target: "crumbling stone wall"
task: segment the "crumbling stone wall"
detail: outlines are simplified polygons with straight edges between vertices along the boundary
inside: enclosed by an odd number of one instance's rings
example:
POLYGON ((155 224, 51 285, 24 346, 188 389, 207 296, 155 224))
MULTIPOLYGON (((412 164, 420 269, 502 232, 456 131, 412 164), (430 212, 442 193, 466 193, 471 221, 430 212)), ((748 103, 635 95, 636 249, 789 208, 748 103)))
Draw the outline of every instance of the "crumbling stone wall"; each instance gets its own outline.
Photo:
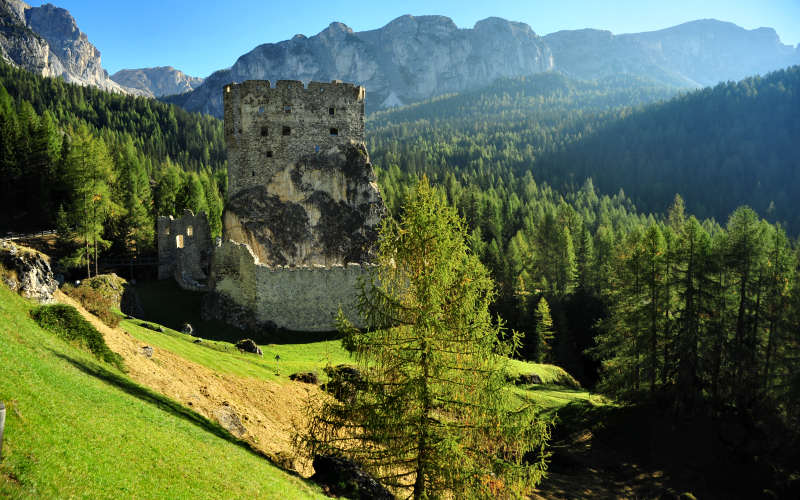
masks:
POLYGON ((330 83, 310 82, 306 88, 301 81, 279 80, 273 88, 268 81, 246 81, 240 84, 230 84, 224 88, 224 128, 228 154, 229 194, 234 195, 249 187, 269 185, 278 171, 306 156, 351 142, 364 143, 364 87, 336 81, 330 83))
POLYGON ((286 266, 267 266, 260 263, 248 245, 227 241, 216 247, 213 256, 211 279, 213 293, 208 294, 204 310, 204 317, 221 319, 233 325, 246 330, 258 329, 265 326, 297 331, 335 331, 334 321, 339 308, 359 327, 361 322, 357 310, 359 280, 368 278, 370 264, 351 263, 347 265, 290 267, 286 266))
POLYGON ((171 216, 160 216, 157 220, 158 237, 157 235, 159 261, 158 270, 158 279, 166 279, 173 277, 182 288, 192 290, 207 290, 207 275, 212 247, 209 225, 204 211, 196 215, 187 209, 180 218, 176 219, 171 216))

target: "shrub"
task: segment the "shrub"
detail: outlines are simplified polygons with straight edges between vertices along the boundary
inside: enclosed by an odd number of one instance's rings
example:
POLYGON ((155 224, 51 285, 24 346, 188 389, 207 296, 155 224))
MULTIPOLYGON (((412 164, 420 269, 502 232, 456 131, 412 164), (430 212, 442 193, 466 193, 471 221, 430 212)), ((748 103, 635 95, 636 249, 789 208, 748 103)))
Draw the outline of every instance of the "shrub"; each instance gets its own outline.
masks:
POLYGON ((65 285, 62 289, 67 295, 76 300, 88 311, 98 317, 102 322, 111 327, 116 327, 120 322, 120 317, 111 309, 119 304, 116 298, 104 293, 102 288, 98 288, 83 285, 76 287, 69 285, 65 285))
POLYGON ((31 311, 32 318, 43 328, 65 340, 72 342, 76 342, 91 352, 99 359, 115 366, 121 370, 125 370, 122 357, 108 348, 102 335, 94 326, 81 316, 79 312, 72 306, 58 304, 41 306, 31 311))

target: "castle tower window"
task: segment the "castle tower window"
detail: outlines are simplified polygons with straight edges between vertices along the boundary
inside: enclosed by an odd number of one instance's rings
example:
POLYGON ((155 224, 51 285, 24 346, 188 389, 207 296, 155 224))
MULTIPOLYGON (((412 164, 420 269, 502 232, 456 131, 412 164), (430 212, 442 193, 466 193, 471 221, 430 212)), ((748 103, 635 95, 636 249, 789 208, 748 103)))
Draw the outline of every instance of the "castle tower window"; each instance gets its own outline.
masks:
POLYGON ((288 114, 291 113, 292 109, 292 106, 290 105, 285 105, 284 108, 284 112, 288 114))
POLYGON ((267 151, 266 155, 268 159, 273 157, 273 151, 267 151))
POLYGON ((335 108, 333 107, 329 107, 329 115, 334 115, 335 113, 335 108))
POLYGON ((338 129, 336 128, 330 128, 330 135, 333 136, 338 136, 338 129))
POLYGON ((282 135, 285 136, 289 136, 291 133, 291 128, 287 126, 284 126, 282 130, 282 135))
POLYGON ((318 153, 320 149, 320 146, 319 145, 315 145, 315 152, 317 152, 318 153))
POLYGON ((264 126, 263 128, 262 126, 260 132, 262 137, 267 137, 269 132, 268 127, 264 126))
POLYGON ((186 232, 187 236, 192 237, 193 235, 193 225, 192 227, 191 225, 187 227, 187 231, 186 232))
POLYGON ((264 110, 264 107, 262 106, 258 108, 258 112, 259 114, 263 114, 264 110))
POLYGON ((256 175, 255 171, 252 171, 252 177, 255 177, 256 175))
POLYGON ((176 236, 176 248, 182 249, 183 247, 184 249, 184 239, 183 235, 180 235, 180 234, 176 236))

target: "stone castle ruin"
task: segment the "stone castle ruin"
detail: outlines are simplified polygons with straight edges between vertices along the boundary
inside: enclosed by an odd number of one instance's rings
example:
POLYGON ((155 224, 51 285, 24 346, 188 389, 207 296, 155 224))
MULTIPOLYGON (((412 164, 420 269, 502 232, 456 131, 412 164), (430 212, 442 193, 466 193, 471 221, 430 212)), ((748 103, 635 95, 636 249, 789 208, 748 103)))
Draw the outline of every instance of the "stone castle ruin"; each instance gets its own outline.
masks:
POLYGON ((205 212, 195 215, 189 210, 185 210, 182 216, 176 219, 171 216, 160 216, 157 220, 158 266, 158 279, 174 278, 182 288, 197 291, 205 291, 207 287, 207 273, 211 257, 212 247, 208 222, 205 212))
MULTIPOLYGON (((248 81, 224 87, 225 131, 228 154, 229 187, 223 219, 223 239, 211 251, 203 316, 220 319, 248 330, 266 325, 299 331, 324 331, 334 329, 333 319, 340 307, 354 319, 359 278, 366 273, 372 259, 379 225, 385 209, 364 142, 364 87, 334 81, 330 83, 278 81, 273 88, 268 81, 248 81)), ((161 244, 178 246, 178 236, 183 236, 183 247, 164 251, 163 277, 172 274, 184 288, 206 283, 202 264, 203 248, 198 239, 186 234, 190 226, 196 236, 200 223, 189 213, 176 220, 159 219, 159 253, 161 258, 161 244)))

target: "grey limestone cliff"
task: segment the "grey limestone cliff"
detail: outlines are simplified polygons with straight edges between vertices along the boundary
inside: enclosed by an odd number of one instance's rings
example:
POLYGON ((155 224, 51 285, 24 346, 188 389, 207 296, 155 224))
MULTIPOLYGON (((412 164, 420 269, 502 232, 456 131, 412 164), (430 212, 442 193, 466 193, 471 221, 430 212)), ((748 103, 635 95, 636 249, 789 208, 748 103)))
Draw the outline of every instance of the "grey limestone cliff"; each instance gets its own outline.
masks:
POLYGON ((62 77, 66 82, 93 86, 109 91, 144 95, 143 92, 123 87, 109 78, 107 72, 102 68, 99 50, 89 42, 86 34, 80 31, 75 20, 67 10, 48 4, 38 7, 32 7, 19 0, 0 0, 0 55, 6 62, 43 76, 54 77, 62 77))
POLYGON ((732 24, 713 20, 696 21, 653 32, 618 35, 598 30, 563 31, 540 37, 527 24, 496 18, 481 20, 471 29, 460 29, 449 18, 441 16, 403 16, 376 30, 355 32, 342 23, 334 23, 310 38, 299 34, 289 40, 261 45, 239 58, 231 68, 214 72, 199 88, 170 100, 191 111, 199 111, 221 117, 223 111, 221 90, 226 84, 254 79, 274 79, 290 78, 304 81, 341 79, 369 87, 368 107, 373 110, 412 102, 442 94, 480 88, 501 77, 514 77, 555 70, 580 79, 593 79, 615 74, 627 74, 646 77, 671 86, 695 87, 767 72, 800 62, 799 49, 781 43, 773 29, 767 28, 747 30, 732 24))
POLYGON ((372 108, 403 104, 444 93, 457 92, 485 85, 499 77, 510 77, 550 70, 554 67, 551 54, 540 38, 527 25, 493 18, 478 22, 472 29, 459 29, 450 18, 442 16, 406 16, 396 19, 380 29, 355 33, 343 23, 333 23, 317 35, 310 37, 298 35, 286 41, 261 45, 239 58, 231 68, 213 73, 198 89, 174 101, 189 110, 205 112, 222 118, 222 87, 229 83, 250 80, 275 80, 289 78, 305 81, 337 79, 356 82, 370 89, 369 102, 372 108))
POLYGON ((110 78, 117 83, 123 86, 140 90, 153 97, 160 97, 168 95, 182 94, 195 89, 203 82, 203 78, 190 76, 170 66, 161 67, 134 69, 123 69, 113 74, 110 78))
POLYGON ((708 19, 694 21, 658 31, 630 34, 614 35, 608 31, 588 29, 556 32, 543 38, 552 51, 556 69, 568 75, 582 79, 591 79, 624 73, 646 76, 668 84, 684 86, 706 86, 729 80, 737 80, 800 63, 800 51, 793 47, 782 44, 776 32, 771 28, 745 29, 731 23, 708 19))

